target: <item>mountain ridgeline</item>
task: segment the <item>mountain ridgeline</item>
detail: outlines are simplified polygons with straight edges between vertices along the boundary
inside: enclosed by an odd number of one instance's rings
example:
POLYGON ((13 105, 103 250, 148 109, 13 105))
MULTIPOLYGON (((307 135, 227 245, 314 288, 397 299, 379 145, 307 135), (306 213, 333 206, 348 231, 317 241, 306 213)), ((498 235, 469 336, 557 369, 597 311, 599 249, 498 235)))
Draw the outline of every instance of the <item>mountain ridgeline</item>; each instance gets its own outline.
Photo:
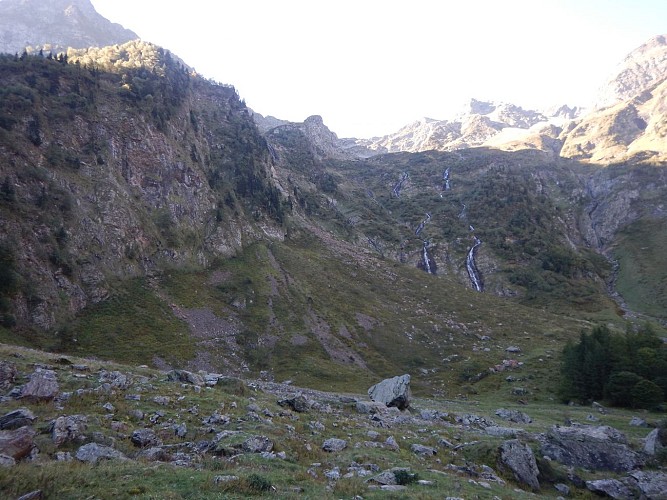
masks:
MULTIPOLYGON (((667 322, 667 263, 662 249, 667 241, 667 172, 659 151, 628 149, 602 164, 594 154, 561 155, 574 136, 581 142, 596 128, 570 110, 568 123, 526 147, 515 141, 511 148, 472 147, 459 136, 459 147, 381 154, 357 142, 341 141, 315 116, 299 124, 264 119, 247 108, 233 87, 205 80, 163 48, 133 40, 119 46, 0 56, 0 301, 0 340, 131 362, 222 372, 261 373, 319 387, 361 388, 380 375, 416 371, 415 388, 440 393, 445 383, 471 391, 498 389, 485 375, 506 356, 507 344, 520 344, 528 362, 535 362, 534 385, 557 389, 550 377, 558 363, 557 352, 568 341, 599 322, 625 329, 625 320, 667 322)), ((477 101, 474 111, 489 123, 531 127, 545 118, 510 106, 486 106, 477 101)), ((646 124, 657 123, 663 93, 642 97, 649 107, 626 100, 601 113, 623 114, 631 106, 646 124)))

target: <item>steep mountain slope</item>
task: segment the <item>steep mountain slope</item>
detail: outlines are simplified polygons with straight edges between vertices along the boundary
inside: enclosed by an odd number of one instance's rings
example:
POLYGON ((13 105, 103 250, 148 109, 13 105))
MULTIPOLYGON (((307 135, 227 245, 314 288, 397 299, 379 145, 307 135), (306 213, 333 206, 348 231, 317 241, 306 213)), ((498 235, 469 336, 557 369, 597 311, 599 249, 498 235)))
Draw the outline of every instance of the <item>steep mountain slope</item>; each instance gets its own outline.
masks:
POLYGON ((70 63, 34 56, 19 60, 7 55, 0 60, 0 73, 6 85, 1 91, 0 126, 1 231, 3 252, 17 274, 5 322, 48 329, 78 311, 109 296, 115 280, 145 275, 164 265, 204 264, 213 256, 231 256, 247 242, 268 234, 281 237, 277 221, 283 216, 277 191, 270 182, 270 157, 265 145, 233 88, 209 83, 191 74, 162 49, 149 44, 132 42, 124 45, 69 53, 70 63), (95 70, 71 62, 95 59, 95 70))
POLYGON ((65 50, 69 47, 84 48, 91 46, 99 47, 122 43, 139 38, 136 34, 118 24, 112 23, 96 12, 90 0, 1 0, 0 5, 0 53, 20 53, 27 47, 39 48, 44 47, 55 52, 65 50))

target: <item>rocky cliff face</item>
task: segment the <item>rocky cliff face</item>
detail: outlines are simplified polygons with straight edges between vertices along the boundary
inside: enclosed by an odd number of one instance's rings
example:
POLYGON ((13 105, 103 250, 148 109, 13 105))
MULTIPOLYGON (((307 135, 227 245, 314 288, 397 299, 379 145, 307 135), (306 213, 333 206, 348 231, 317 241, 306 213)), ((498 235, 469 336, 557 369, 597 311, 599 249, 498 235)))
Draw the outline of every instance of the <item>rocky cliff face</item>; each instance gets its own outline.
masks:
MULTIPOLYGON (((247 110, 232 87, 213 85, 191 74, 159 47, 133 43, 111 49, 116 64, 138 52, 152 53, 155 67, 136 70, 127 68, 108 73, 34 56, 18 62, 7 56, 0 64, 6 87, 0 111, 0 178, 3 182, 0 206, 0 245, 21 278, 11 294, 11 309, 16 322, 48 329, 60 319, 106 297, 115 279, 150 273, 164 265, 204 264, 212 257, 234 255, 246 242, 263 237, 279 237, 280 199, 270 180, 270 157, 264 140, 260 137, 247 110)), ((86 50, 76 57, 98 57, 86 50)))
POLYGON ((90 0, 1 0, 0 5, 0 52, 9 53, 20 53, 27 47, 40 47, 45 46, 55 52, 68 49, 66 47, 82 48, 93 46, 99 47, 122 43, 139 38, 136 34, 118 24, 112 23, 96 12, 90 0))

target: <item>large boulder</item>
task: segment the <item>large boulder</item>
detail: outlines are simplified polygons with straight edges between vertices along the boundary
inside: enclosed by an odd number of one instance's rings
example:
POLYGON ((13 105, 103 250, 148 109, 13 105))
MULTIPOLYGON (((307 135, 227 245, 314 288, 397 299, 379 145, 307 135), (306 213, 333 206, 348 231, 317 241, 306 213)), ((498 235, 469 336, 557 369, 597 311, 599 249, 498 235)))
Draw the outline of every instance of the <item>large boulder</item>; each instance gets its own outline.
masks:
POLYGON ((21 397, 24 398, 37 401, 42 400, 53 400, 59 391, 59 388, 55 371, 38 368, 32 374, 28 383, 22 389, 21 397))
POLYGON ((499 462, 499 468, 511 471, 517 481, 528 486, 534 490, 538 490, 540 485, 538 479, 539 470, 533 453, 531 449, 528 445, 517 440, 504 441, 500 447, 499 462))
POLYGON ((84 441, 85 439, 85 432, 87 429, 87 417, 83 415, 71 415, 69 416, 63 416, 59 417, 51 423, 51 432, 53 441, 56 446, 59 446, 67 442, 84 441))
POLYGON ((667 429, 655 428, 649 433, 645 439, 645 443, 644 450, 645 453, 652 456, 655 455, 667 446, 667 429))
POLYGON ((76 453, 76 459, 83 462, 94 464, 101 460, 127 460, 127 457, 119 451, 107 446, 100 445, 96 443, 90 443, 80 447, 76 453))
POLYGON ((659 471, 634 471, 629 474, 629 477, 636 482, 636 486, 641 492, 645 498, 652 499, 667 498, 667 473, 659 471))
POLYGON ((618 472, 626 472, 642 466, 644 462, 639 455, 627 446, 625 436, 619 431, 608 426, 591 426, 576 424, 572 426, 564 427, 555 426, 547 433, 540 436, 541 446, 541 453, 562 464, 594 470, 608 470, 618 472))
POLYGON ((369 397, 372 401, 384 403, 387 407, 396 407, 403 411, 409 407, 411 397, 410 384, 410 374, 404 374, 404 375, 386 379, 368 389, 368 393, 369 397))
POLYGON ((299 412, 307 412, 310 406, 308 401, 301 393, 292 397, 279 400, 277 404, 282 407, 286 407, 294 411, 299 412))
POLYGON ((336 438, 329 438, 323 442, 322 449, 327 452, 339 452, 347 447, 347 442, 344 440, 336 438))
POLYGON ((33 440, 37 432, 31 427, 25 426, 17 429, 5 431, 0 431, 0 455, 4 455, 18 461, 30 455, 31 452, 35 445, 33 440))
POLYGON ((600 496, 605 496, 617 500, 627 500, 635 497, 634 492, 622 481, 615 479, 602 479, 598 480, 586 481, 586 486, 588 490, 600 496))

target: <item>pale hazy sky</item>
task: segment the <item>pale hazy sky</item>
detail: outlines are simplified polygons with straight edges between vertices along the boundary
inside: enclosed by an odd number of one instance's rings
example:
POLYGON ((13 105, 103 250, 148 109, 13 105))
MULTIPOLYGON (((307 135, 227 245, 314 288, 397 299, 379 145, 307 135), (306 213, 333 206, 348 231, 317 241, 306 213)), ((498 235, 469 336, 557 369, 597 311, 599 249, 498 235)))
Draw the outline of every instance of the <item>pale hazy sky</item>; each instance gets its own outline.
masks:
POLYGON ((511 102, 526 108, 543 108, 558 104, 589 105, 596 91, 627 54, 654 35, 667 33, 667 0, 659 0, 305 0, 91 0, 100 14, 136 32, 140 37, 169 49, 207 78, 233 85, 249 106, 259 113, 298 122, 313 114, 321 114, 326 125, 341 137, 369 137, 393 132, 422 116, 446 120, 458 112, 469 98, 511 102))

